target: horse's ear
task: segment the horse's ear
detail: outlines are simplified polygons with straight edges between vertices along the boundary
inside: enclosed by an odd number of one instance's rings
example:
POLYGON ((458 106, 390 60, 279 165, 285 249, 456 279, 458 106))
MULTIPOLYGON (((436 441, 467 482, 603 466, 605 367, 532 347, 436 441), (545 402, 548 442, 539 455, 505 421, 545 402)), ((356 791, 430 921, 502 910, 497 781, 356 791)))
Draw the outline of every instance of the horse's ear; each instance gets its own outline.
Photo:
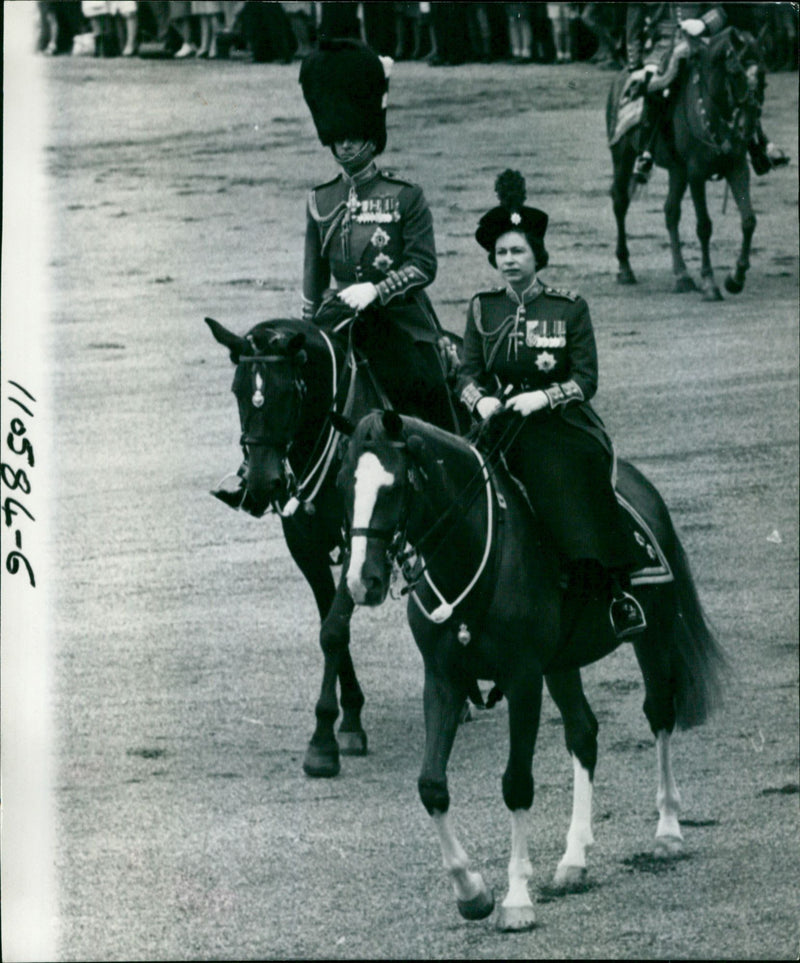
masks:
POLYGON ((392 440, 398 440, 402 437, 403 424, 400 415, 394 410, 383 411, 382 420, 384 428, 388 436, 392 440))
POLYGON ((330 411, 328 416, 330 419, 332 424, 336 431, 348 437, 352 436, 356 426, 347 418, 334 411, 330 411))
POLYGON ((214 337, 218 342, 229 349, 231 359, 234 364, 238 364, 239 356, 251 353, 250 346, 246 339, 231 332, 218 322, 213 319, 206 317, 205 321, 209 326, 214 337))

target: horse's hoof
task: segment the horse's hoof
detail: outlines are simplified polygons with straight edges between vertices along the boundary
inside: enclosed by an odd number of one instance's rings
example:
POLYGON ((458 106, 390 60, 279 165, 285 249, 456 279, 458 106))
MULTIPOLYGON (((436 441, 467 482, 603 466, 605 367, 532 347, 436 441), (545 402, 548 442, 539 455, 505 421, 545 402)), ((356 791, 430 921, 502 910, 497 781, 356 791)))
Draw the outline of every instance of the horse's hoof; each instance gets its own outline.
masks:
POLYGON ((577 891, 585 888, 586 884, 587 872, 586 868, 572 865, 559 865, 554 875, 552 886, 553 889, 564 893, 577 891))
POLYGON ((674 293, 683 293, 694 292, 699 289, 693 279, 688 275, 683 275, 676 278, 674 288, 674 293))
POLYGON ((659 859, 668 859, 683 853, 684 844, 681 837, 669 835, 656 837, 653 856, 659 859))
POLYGON ((484 889, 474 897, 468 900, 457 899, 457 904, 459 912, 464 919, 471 920, 479 920, 484 919, 492 913, 495 904, 494 895, 491 890, 484 889))
POLYGON ((726 277, 724 284, 726 291, 731 294, 740 294, 744 287, 744 283, 738 281, 731 275, 726 277))
POLYGON ((620 269, 617 274, 617 283, 624 285, 633 285, 637 283, 637 281, 633 272, 629 267, 620 269))
POLYGON ((309 743, 303 763, 303 769, 307 776, 314 778, 328 778, 335 777, 340 771, 339 754, 338 749, 324 749, 309 743))
POLYGON ((367 735, 363 730, 345 731, 339 729, 337 736, 337 740, 341 754, 351 756, 364 756, 368 753, 367 744, 367 735))
POLYGON ((501 906, 498 912, 497 929, 504 932, 517 932, 526 931, 534 928, 536 924, 535 917, 535 912, 533 906, 506 907, 501 906))
POLYGON ((718 302, 723 300, 723 297, 719 289, 715 284, 705 288, 703 294, 703 300, 709 302, 718 302))

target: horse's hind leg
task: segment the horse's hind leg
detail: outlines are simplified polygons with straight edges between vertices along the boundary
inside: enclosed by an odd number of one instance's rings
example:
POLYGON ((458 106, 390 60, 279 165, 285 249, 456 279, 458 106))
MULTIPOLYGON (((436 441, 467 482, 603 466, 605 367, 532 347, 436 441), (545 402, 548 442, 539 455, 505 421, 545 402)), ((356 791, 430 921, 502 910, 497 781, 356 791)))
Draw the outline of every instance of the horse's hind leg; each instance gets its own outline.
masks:
POLYGON ((637 282, 630 265, 625 223, 630 201, 629 187, 636 153, 621 142, 612 151, 612 158, 614 169, 612 184, 610 192, 617 229, 616 255, 618 262, 617 282, 621 284, 631 285, 637 282))
POLYGON ((657 857, 670 857, 683 851, 683 839, 679 820, 680 796, 673 774, 670 750, 671 736, 676 722, 674 676, 668 651, 649 632, 634 641, 635 653, 645 679, 646 695, 643 709, 656 740, 658 779, 656 802, 659 818, 656 831, 654 853, 657 857))
POLYGON ((692 178, 689 185, 695 209, 696 219, 696 231, 701 247, 702 266, 701 271, 701 285, 703 293, 703 299, 707 301, 722 301, 722 295, 717 285, 714 277, 710 254, 710 243, 712 232, 712 223, 708 210, 706 191, 706 183, 703 178, 692 178))
POLYGON ((742 244, 735 268, 725 279, 725 289, 732 294, 739 294, 743 290, 746 273, 750 265, 749 259, 751 244, 757 221, 752 205, 750 195, 750 176, 747 160, 743 157, 728 175, 727 181, 740 213, 742 236, 742 244))
POLYGON ((549 691, 561 713, 565 728, 566 746, 572 758, 574 775, 572 816, 566 839, 566 849, 557 867, 552 885, 563 892, 580 888, 586 877, 586 849, 593 844, 592 819, 593 778, 597 757, 597 721, 584 695, 579 670, 548 674, 546 680, 549 691))
POLYGON ((670 241, 673 274, 675 279, 674 290, 677 294, 697 290, 697 286, 689 274, 682 253, 682 247, 679 232, 679 226, 681 214, 681 204, 688 182, 684 167, 674 166, 669 168, 669 184, 668 193, 664 206, 665 221, 670 241))

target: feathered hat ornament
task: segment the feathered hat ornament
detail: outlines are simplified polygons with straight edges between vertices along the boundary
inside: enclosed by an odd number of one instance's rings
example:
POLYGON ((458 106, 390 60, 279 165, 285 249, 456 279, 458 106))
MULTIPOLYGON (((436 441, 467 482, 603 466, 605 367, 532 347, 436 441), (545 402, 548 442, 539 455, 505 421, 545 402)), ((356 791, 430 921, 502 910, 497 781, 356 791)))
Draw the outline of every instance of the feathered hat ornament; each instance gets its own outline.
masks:
POLYGON ((502 234, 515 230, 541 242, 544 236, 548 222, 548 215, 539 209, 525 206, 525 202, 527 195, 525 179, 519 171, 507 169, 496 178, 495 189, 500 204, 481 217, 475 237, 479 244, 491 253, 494 249, 497 240, 502 234))

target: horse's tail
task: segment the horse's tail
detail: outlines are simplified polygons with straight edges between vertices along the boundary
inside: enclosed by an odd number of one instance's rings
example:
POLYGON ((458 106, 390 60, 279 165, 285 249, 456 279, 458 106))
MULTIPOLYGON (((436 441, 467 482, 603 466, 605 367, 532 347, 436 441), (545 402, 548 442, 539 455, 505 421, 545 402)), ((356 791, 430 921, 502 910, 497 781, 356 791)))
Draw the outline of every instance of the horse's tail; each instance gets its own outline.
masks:
POLYGON ((672 565, 677 606, 672 631, 672 648, 674 663, 676 693, 675 698, 676 721, 679 728, 685 729, 703 724, 715 709, 721 705, 725 678, 729 667, 728 660, 709 623, 700 602, 687 557, 677 535, 673 531, 674 537, 670 561, 672 565))

